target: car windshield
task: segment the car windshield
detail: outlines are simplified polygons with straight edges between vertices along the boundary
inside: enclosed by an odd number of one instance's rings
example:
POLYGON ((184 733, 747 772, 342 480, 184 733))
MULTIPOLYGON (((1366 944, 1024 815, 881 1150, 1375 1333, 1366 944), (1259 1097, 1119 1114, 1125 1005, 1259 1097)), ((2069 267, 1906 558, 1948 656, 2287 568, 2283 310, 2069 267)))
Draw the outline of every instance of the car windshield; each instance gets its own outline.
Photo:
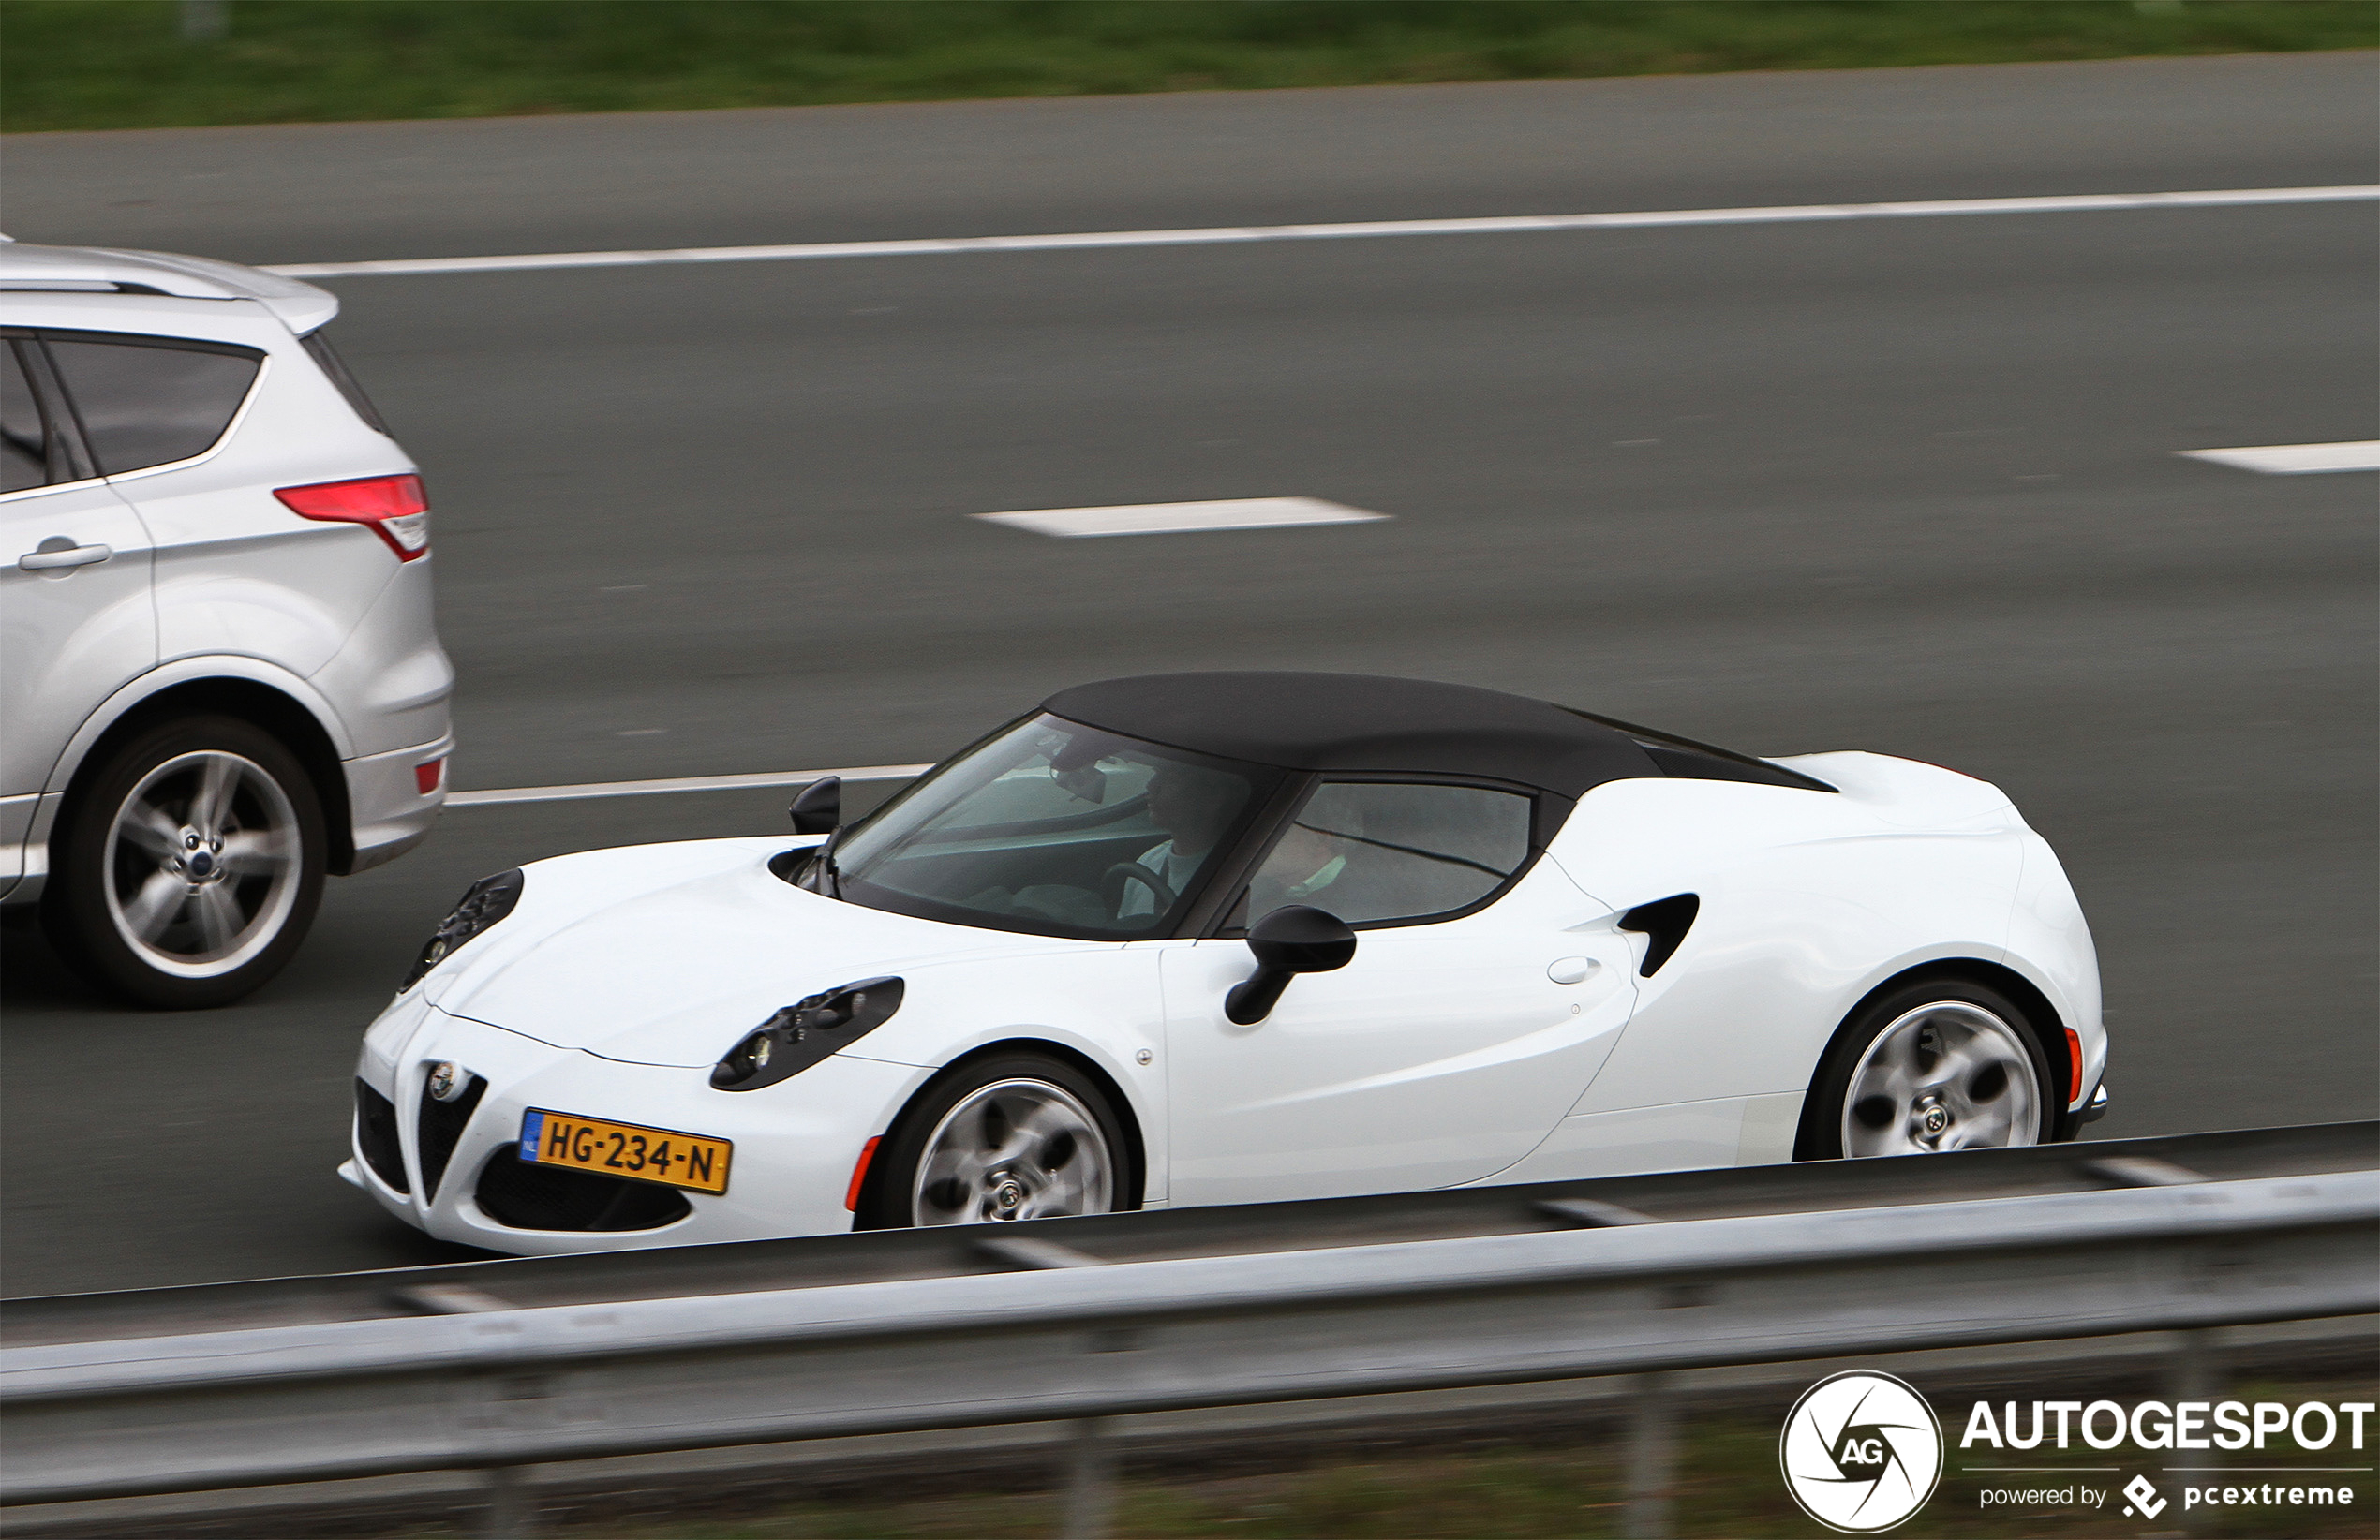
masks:
POLYGON ((838 894, 847 901, 955 923, 1076 938, 1126 940, 1172 934, 1223 853, 1232 848, 1282 772, 1197 756, 1041 715, 1005 730, 920 781, 840 838, 833 852, 838 894))

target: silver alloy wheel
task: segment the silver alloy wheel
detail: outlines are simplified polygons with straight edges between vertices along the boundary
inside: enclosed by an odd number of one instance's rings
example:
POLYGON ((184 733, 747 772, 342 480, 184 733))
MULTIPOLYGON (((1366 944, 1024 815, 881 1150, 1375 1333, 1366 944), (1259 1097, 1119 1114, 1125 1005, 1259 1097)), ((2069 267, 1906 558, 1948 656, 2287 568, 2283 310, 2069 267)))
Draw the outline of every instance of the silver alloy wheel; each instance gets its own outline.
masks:
POLYGON ((1841 1116, 1842 1153, 1855 1157, 1937 1152, 1961 1148, 2029 1146, 2037 1143, 2042 1095, 2035 1064, 2018 1030, 1986 1008, 1966 1001, 1945 1000, 1916 1007, 1896 1018, 1873 1039, 1851 1075, 1841 1116))
POLYGON ((917 1225, 942 1225, 1108 1212, 1112 1208, 1113 1159, 1097 1119, 1078 1099, 1059 1086, 1038 1079, 1011 1078, 977 1088, 946 1112, 925 1143, 913 1190, 912 1214, 917 1225))
POLYGON ((232 972, 268 947, 280 933, 299 898, 304 851, 297 815, 287 792, 266 770, 242 755, 217 748, 180 753, 148 771, 113 816, 103 850, 103 892, 108 913, 119 936, 143 964, 181 979, 208 979, 232 972))

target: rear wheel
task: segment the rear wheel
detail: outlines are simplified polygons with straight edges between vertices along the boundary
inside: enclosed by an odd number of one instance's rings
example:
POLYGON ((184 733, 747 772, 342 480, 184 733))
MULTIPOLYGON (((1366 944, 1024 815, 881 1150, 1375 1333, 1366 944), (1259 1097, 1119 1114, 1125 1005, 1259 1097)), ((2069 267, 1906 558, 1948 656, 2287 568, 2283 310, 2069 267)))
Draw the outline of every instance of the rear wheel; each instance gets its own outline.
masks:
POLYGON ((43 902, 45 924, 60 951, 92 980, 150 1006, 180 1010, 222 1005, 246 995, 278 972, 303 940, 320 898, 327 842, 324 820, 312 784, 294 756, 270 734, 236 718, 202 717, 172 720, 145 731, 113 751, 84 788, 51 841, 52 869, 43 902))
POLYGON ((923 1093, 903 1114, 870 1171, 859 1204, 858 1228, 994 1222, 1111 1211, 1138 1206, 1126 1193, 1130 1162, 1123 1130, 1102 1089, 1074 1067, 1036 1053, 999 1054, 963 1066, 923 1093))
POLYGON ((1806 1103, 1795 1158, 1821 1159, 1941 1152, 1957 1149, 2029 1146, 2052 1139, 2058 1109, 2046 1092, 2053 1080, 2039 1029, 2014 1002, 1986 986, 1961 980, 1919 981, 1869 1001, 1836 1034, 1806 1103))

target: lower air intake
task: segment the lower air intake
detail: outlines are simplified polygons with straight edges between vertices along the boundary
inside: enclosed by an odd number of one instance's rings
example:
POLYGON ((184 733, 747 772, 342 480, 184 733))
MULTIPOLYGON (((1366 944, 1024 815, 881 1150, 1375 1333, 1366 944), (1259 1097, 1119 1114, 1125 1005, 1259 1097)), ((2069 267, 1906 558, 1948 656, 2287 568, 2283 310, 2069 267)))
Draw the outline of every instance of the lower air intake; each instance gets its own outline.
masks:
POLYGON ((691 1205, 678 1190, 567 1168, 521 1162, 513 1146, 497 1150, 483 1169, 475 1194, 479 1208, 498 1224, 524 1230, 598 1232, 622 1232, 654 1229, 675 1222, 691 1213, 691 1205))
POLYGON ((359 1078, 355 1083, 356 1143, 368 1166, 384 1184, 401 1193, 410 1192, 400 1148, 395 1108, 388 1099, 359 1078))

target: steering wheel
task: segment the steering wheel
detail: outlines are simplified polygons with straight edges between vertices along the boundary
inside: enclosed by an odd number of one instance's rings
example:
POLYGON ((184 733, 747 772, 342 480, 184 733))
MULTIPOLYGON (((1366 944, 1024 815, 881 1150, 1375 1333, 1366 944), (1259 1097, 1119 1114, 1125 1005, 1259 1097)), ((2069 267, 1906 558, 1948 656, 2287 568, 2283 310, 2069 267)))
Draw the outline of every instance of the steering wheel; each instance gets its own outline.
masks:
POLYGON ((1125 883, 1138 882, 1147 886, 1155 900, 1153 914, 1162 914, 1174 906, 1178 897, 1160 876, 1138 863, 1125 862, 1113 865, 1103 874, 1101 891, 1103 901, 1110 911, 1122 917, 1125 883))

